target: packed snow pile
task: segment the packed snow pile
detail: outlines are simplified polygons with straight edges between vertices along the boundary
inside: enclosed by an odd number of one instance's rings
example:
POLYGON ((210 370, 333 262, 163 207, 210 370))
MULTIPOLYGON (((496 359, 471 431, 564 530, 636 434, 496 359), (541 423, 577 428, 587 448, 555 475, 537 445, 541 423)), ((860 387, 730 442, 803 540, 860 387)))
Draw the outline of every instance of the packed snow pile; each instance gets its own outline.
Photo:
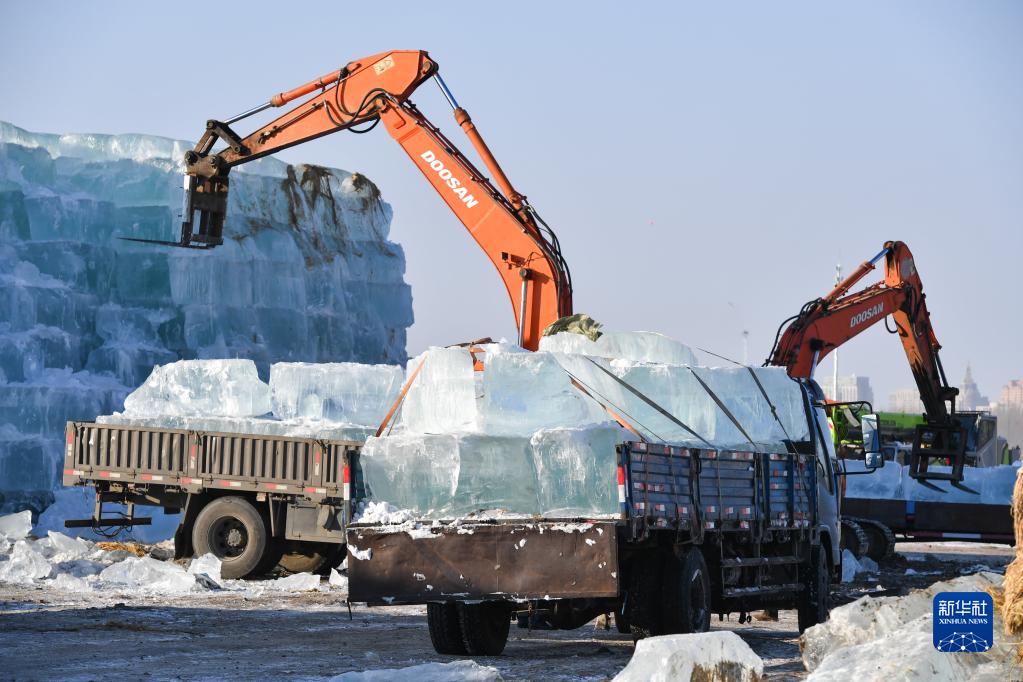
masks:
POLYGON ((832 610, 828 621, 805 631, 800 641, 803 660, 811 680, 843 682, 860 679, 925 680, 1008 680, 1015 669, 1015 642, 1006 641, 1002 633, 1002 618, 996 607, 994 625, 995 641, 991 649, 982 653, 945 653, 934 648, 932 638, 933 597, 940 592, 981 592, 1000 587, 1004 576, 993 573, 978 573, 935 584, 901 597, 864 598, 832 610))
MULTIPOLYGON (((964 467, 964 485, 978 494, 938 482, 939 491, 929 487, 910 477, 908 466, 889 461, 881 468, 868 475, 848 476, 846 496, 850 498, 887 499, 940 502, 958 504, 986 504, 1009 505, 1020 463, 987 467, 964 467)), ((845 464, 850 471, 863 471, 863 462, 849 459, 845 464)), ((936 472, 949 472, 949 467, 935 466, 928 469, 936 472)))
POLYGON ((647 332, 609 332, 594 342, 579 334, 561 333, 542 339, 540 352, 528 353, 506 343, 485 345, 484 372, 474 372, 474 357, 467 348, 433 348, 408 362, 407 375, 417 371, 392 431, 381 437, 368 439, 360 457, 363 477, 372 498, 421 514, 431 511, 441 517, 456 517, 482 510, 502 510, 528 516, 536 514, 569 516, 618 515, 615 444, 637 437, 611 419, 606 407, 623 417, 650 441, 714 448, 785 452, 783 441, 808 439, 801 389, 781 368, 718 368, 697 366, 687 346, 661 335, 647 332))
POLYGON ((758 655, 734 632, 728 630, 702 633, 664 636, 646 638, 637 642, 633 656, 627 666, 614 678, 614 682, 670 682, 696 680, 711 682, 758 682, 764 676, 764 664, 758 655))
POLYGON ((401 668, 382 669, 348 672, 330 678, 329 682, 499 682, 503 679, 498 670, 490 666, 482 666, 471 660, 460 660, 447 663, 427 663, 401 668))
POLYGON ((137 555, 124 549, 105 549, 96 543, 52 531, 37 540, 30 535, 32 527, 31 511, 25 510, 16 514, 0 517, 0 583, 42 586, 57 590, 80 593, 87 592, 146 595, 169 595, 223 591, 242 592, 247 595, 330 590, 347 593, 347 579, 334 570, 325 586, 317 575, 300 573, 262 582, 222 579, 221 574, 221 561, 211 554, 192 559, 187 567, 172 561, 137 555))
MULTIPOLYGON (((182 200, 181 158, 190 143, 143 135, 38 135, 0 121, 0 510, 45 507, 57 482, 65 421, 90 419, 119 410, 126 395, 148 377, 154 367, 185 358, 245 358, 256 362, 265 379, 270 363, 284 361, 404 364, 406 328, 412 324, 411 293, 403 280, 404 257, 400 247, 387 239, 392 213, 373 184, 355 173, 309 166, 290 166, 268 157, 233 170, 224 245, 207 252, 120 241, 119 236, 177 240, 182 200)), ((256 392, 238 407, 246 416, 270 411, 266 396, 256 392)), ((193 411, 201 414, 204 396, 189 396, 193 411)), ((315 406, 301 407, 297 416, 312 414, 315 406)), ((329 419, 333 408, 324 403, 322 415, 329 419)))

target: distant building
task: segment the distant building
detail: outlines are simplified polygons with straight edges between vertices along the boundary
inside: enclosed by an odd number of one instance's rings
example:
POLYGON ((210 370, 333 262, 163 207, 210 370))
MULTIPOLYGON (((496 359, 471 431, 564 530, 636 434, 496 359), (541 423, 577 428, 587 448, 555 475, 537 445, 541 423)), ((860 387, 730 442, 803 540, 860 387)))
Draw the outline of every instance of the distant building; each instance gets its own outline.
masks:
POLYGON ((988 409, 990 402, 986 396, 981 395, 976 383, 973 379, 970 365, 967 364, 965 375, 959 387, 959 395, 956 401, 956 409, 966 411, 988 409))
POLYGON ((912 414, 921 414, 925 411, 920 396, 919 389, 914 388, 912 389, 899 389, 889 394, 888 410, 892 412, 912 414))
POLYGON ((869 377, 854 375, 838 376, 837 391, 834 386, 833 376, 822 377, 819 381, 821 387, 828 399, 842 402, 865 401, 873 403, 873 393, 870 383, 869 377))
POLYGON ((1023 409, 1023 380, 1011 380, 1009 383, 1003 386, 1001 392, 999 400, 999 406, 1008 409, 1023 409))

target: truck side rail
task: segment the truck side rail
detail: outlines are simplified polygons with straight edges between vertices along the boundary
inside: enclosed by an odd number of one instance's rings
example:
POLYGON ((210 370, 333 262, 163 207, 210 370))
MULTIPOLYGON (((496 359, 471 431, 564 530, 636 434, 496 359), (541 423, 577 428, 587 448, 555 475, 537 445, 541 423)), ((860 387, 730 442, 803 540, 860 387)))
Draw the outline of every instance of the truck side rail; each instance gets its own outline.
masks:
POLYGON ((634 536, 643 536, 652 529, 669 528, 690 533, 697 542, 705 532, 750 532, 759 538, 766 530, 801 530, 816 526, 817 493, 816 468, 813 455, 703 449, 639 442, 626 442, 618 447, 619 501, 623 520, 627 520, 634 536))

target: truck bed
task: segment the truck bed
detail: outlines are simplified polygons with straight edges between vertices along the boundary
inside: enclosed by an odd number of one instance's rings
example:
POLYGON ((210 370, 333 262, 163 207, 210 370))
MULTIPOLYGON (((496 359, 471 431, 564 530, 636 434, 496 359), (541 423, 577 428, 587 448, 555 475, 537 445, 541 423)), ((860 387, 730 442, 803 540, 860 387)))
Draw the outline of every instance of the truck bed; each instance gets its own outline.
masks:
POLYGON ((134 486, 162 487, 187 493, 197 493, 208 489, 272 493, 298 494, 315 501, 331 498, 350 499, 349 486, 345 485, 350 456, 361 447, 361 443, 234 433, 210 433, 173 429, 79 422, 68 422, 63 472, 63 485, 134 486))

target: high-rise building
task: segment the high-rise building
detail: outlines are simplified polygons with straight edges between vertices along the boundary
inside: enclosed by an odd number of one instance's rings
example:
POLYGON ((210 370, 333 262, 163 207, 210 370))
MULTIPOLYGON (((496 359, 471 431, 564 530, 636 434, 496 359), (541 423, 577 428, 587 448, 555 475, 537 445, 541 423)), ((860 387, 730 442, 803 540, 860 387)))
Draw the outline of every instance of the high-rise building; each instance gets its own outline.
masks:
POLYGON ((920 396, 919 389, 914 388, 912 389, 899 389, 889 394, 888 410, 892 412, 911 414, 921 414, 925 411, 920 396))
POLYGON ((1009 409, 1023 409, 1023 380, 1012 380, 1002 387, 999 402, 999 406, 1009 409))
POLYGON ((852 375, 838 377, 837 390, 835 389, 833 376, 822 377, 819 381, 821 387, 828 399, 842 402, 863 401, 873 403, 873 393, 870 383, 869 377, 852 375))
POLYGON ((973 379, 970 364, 967 365, 964 377, 959 388, 959 395, 956 402, 956 408, 963 411, 989 409, 989 399, 981 394, 977 385, 973 379))

